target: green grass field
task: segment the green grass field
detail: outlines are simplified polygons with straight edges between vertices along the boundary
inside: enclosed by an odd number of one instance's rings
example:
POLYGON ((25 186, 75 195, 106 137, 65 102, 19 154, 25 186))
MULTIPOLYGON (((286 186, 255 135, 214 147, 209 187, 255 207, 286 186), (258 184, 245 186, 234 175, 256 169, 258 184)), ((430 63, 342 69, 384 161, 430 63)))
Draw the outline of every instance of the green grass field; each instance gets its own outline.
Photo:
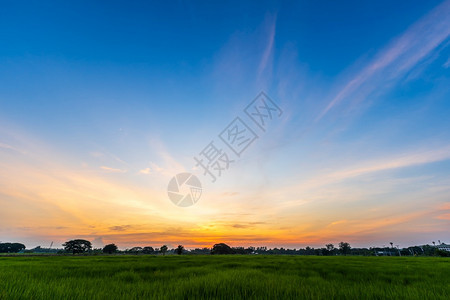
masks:
POLYGON ((450 258, 418 257, 325 257, 303 256, 235 256, 98 256, 76 257, 66 256, 44 257, 0 257, 0 299, 140 299, 144 298, 159 299, 292 299, 297 298, 322 299, 450 299, 450 258))

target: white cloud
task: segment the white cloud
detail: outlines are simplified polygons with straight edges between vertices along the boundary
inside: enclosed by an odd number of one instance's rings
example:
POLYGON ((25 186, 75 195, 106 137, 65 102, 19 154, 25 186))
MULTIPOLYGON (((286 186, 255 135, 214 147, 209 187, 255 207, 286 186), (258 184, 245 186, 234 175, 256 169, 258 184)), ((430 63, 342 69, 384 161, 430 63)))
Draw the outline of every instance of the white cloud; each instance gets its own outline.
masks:
POLYGON ((150 168, 146 168, 139 171, 140 174, 146 174, 144 175, 150 174, 151 170, 150 168))
POLYGON ((263 71, 267 68, 273 49, 275 37, 276 27, 276 17, 272 17, 268 22, 269 23, 268 27, 268 38, 266 46, 262 55, 258 70, 258 74, 261 75, 263 71))
POLYGON ((444 68, 449 68, 450 66, 450 56, 449 58, 443 65, 444 68))
POLYGON ((411 26, 408 30, 390 44, 383 50, 366 66, 346 83, 332 99, 315 120, 319 120, 333 108, 345 99, 351 96, 357 92, 360 97, 364 97, 380 87, 388 86, 393 80, 397 80, 404 75, 427 56, 429 55, 450 36, 450 19, 448 16, 450 12, 450 0, 447 0, 411 26))
POLYGON ((101 166, 100 169, 101 169, 108 172, 113 173, 125 173, 128 171, 120 169, 116 168, 113 168, 105 166, 101 166))
POLYGON ((25 152, 18 149, 17 148, 12 146, 8 144, 0 143, 0 148, 8 150, 11 150, 24 154, 25 152))

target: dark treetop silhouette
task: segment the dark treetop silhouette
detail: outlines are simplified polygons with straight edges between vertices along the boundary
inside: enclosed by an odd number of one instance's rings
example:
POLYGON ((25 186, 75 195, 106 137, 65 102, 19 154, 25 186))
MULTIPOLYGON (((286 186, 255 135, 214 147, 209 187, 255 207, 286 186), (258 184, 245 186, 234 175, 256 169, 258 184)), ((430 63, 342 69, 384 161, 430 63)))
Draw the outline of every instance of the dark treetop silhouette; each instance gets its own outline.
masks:
POLYGON ((79 239, 75 239, 77 240, 71 240, 63 244, 65 250, 74 254, 79 253, 84 253, 92 249, 92 245, 90 241, 79 239))

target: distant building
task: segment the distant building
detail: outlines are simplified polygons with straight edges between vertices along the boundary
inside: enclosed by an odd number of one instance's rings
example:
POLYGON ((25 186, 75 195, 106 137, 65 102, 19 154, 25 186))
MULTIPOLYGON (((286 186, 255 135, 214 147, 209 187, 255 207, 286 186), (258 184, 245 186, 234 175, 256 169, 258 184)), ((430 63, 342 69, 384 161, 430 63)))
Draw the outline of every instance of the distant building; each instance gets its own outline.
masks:
POLYGON ((444 244, 446 243, 441 243, 441 244, 436 246, 437 249, 444 251, 449 251, 450 253, 450 245, 444 244))
POLYGON ((398 254, 398 252, 397 251, 385 250, 378 250, 375 252, 376 256, 397 256, 398 254))

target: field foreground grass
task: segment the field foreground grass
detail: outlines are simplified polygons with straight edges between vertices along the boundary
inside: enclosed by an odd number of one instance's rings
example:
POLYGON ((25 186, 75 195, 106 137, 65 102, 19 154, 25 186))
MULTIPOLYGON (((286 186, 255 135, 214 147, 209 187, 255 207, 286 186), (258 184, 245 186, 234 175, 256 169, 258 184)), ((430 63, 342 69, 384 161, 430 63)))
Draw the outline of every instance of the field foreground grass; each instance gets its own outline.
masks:
POLYGON ((450 258, 418 257, 325 257, 303 256, 273 256, 104 256, 72 257, 68 256, 46 257, 0 257, 0 299, 199 299, 293 299, 297 298, 320 299, 450 299, 450 258))

